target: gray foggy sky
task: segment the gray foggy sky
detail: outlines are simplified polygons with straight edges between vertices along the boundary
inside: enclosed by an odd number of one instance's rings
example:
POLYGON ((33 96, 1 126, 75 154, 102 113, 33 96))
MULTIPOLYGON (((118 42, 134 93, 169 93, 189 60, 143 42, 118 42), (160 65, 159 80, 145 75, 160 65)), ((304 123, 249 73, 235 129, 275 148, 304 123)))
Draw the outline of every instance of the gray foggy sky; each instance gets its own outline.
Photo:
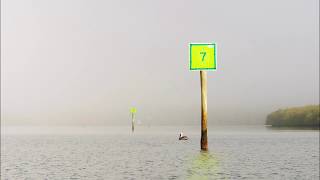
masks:
POLYGON ((266 114, 279 108, 319 103, 319 2, 315 0, 270 0, 258 1, 254 0, 200 1, 171 1, 167 0, 151 1, 114 0, 110 1, 86 0, 1 0, 1 95, 2 125, 112 125, 129 124, 129 107, 136 106, 138 110, 138 118, 145 124, 200 124, 200 91, 199 72, 190 72, 188 66, 188 42, 217 42, 218 71, 208 73, 208 96, 209 124, 240 123, 263 123, 266 114))

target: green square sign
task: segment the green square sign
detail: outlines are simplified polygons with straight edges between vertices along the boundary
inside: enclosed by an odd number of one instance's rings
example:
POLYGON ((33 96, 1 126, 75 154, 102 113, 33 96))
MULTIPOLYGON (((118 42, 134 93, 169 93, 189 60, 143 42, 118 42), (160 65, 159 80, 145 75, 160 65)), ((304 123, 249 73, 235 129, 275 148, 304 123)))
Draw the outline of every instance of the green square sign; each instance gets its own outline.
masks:
POLYGON ((216 45, 213 43, 190 43, 189 46, 189 50, 190 70, 216 70, 216 45))

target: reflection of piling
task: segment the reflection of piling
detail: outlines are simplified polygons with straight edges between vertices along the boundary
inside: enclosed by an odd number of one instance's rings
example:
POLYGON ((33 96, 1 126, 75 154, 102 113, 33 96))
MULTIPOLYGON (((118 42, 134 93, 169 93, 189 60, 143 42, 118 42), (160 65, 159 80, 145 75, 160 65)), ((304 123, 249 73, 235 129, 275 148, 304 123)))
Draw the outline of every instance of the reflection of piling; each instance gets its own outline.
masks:
POLYGON ((196 155, 186 164, 187 170, 186 179, 194 180, 201 179, 228 179, 225 174, 226 173, 221 173, 221 170, 219 166, 219 158, 214 154, 210 153, 210 155, 208 151, 201 151, 200 154, 196 155))
POLYGON ((200 71, 201 87, 201 150, 205 150, 204 151, 208 150, 207 133, 207 78, 206 71, 200 71))

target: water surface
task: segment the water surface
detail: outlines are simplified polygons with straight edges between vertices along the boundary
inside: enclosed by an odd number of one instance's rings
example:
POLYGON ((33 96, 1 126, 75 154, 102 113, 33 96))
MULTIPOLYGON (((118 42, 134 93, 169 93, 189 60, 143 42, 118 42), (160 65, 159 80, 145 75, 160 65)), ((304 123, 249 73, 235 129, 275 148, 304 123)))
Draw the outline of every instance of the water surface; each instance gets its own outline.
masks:
POLYGON ((157 127, 137 127, 134 135, 130 131, 130 127, 102 127, 98 128, 88 127, 72 128, 68 127, 60 128, 7 128, 2 130, 1 145, 1 179, 319 179, 319 130, 276 130, 258 126, 248 127, 209 127, 209 152, 205 153, 199 150, 200 144, 199 127, 173 127, 159 126, 157 127), (178 135, 181 130, 191 139, 187 141, 178 141, 178 135))

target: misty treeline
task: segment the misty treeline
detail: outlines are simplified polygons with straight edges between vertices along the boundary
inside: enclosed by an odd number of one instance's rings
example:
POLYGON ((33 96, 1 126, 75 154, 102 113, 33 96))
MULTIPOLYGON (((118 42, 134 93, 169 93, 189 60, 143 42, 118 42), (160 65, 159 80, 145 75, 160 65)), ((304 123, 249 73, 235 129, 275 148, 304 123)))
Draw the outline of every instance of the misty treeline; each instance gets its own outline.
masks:
POLYGON ((314 127, 319 127, 320 117, 320 113, 319 111, 320 105, 310 105, 302 107, 297 107, 285 109, 280 109, 268 115, 266 121, 266 125, 270 125, 278 127, 289 126, 293 126, 314 127))

